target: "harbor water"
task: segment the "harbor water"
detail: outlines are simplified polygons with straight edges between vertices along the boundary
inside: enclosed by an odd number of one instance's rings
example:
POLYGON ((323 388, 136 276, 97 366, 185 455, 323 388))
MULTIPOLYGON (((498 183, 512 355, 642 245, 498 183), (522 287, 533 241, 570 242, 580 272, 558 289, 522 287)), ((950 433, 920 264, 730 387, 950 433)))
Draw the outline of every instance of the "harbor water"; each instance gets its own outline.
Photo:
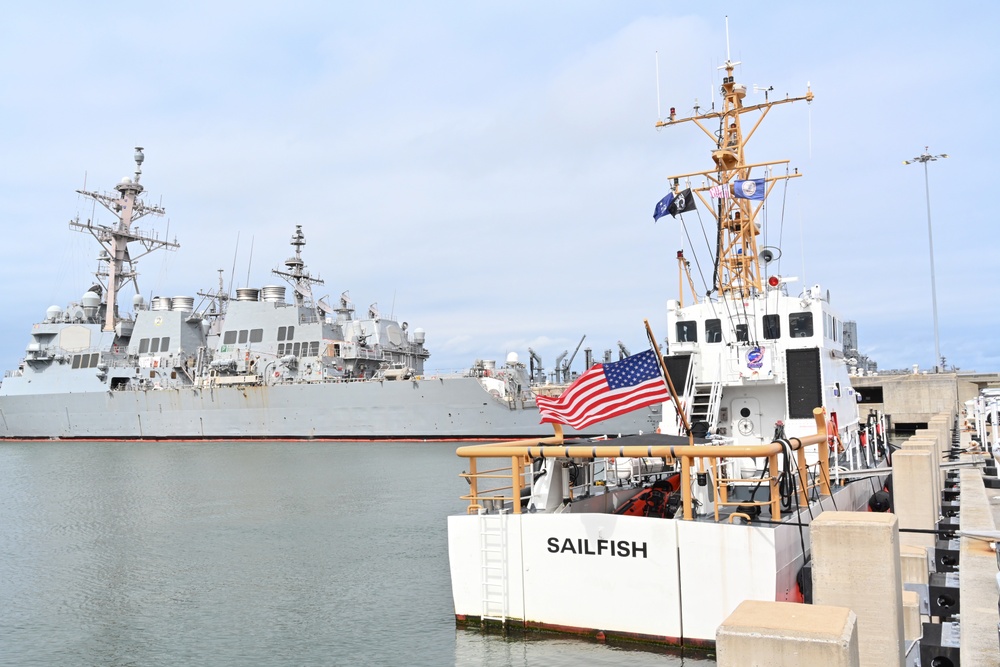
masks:
MULTIPOLYGON (((0 665, 601 665, 712 665, 711 654, 642 649, 538 633, 508 637, 455 628, 448 567, 446 517, 465 510, 459 497, 469 488, 459 476, 465 462, 454 455, 453 443, 324 443, 320 442, 172 443, 45 442, 0 442, 0 665)), ((592 590, 566 591, 567 596, 642 596, 642 582, 592 581, 592 590)))

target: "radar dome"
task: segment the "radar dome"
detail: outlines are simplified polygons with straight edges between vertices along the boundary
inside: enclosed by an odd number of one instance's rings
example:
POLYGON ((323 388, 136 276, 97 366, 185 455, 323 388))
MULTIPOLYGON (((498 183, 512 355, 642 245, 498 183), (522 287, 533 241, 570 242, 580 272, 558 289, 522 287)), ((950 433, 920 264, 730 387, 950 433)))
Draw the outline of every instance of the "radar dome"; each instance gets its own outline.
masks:
POLYGON ((56 321, 60 317, 62 313, 62 309, 58 305, 54 305, 49 307, 46 311, 46 320, 52 322, 56 321))
POLYGON ((514 365, 518 363, 519 359, 517 352, 510 352, 506 357, 506 363, 509 365, 514 365))
POLYGON ((131 178, 132 177, 126 176, 121 179, 120 183, 123 184, 130 184, 133 182, 131 178))
POLYGON ((423 344, 425 341, 425 330, 421 328, 416 328, 413 332, 414 342, 417 344, 423 344))
POLYGON ((92 308, 96 309, 100 304, 100 296, 92 291, 87 291, 82 297, 81 302, 84 308, 92 308))

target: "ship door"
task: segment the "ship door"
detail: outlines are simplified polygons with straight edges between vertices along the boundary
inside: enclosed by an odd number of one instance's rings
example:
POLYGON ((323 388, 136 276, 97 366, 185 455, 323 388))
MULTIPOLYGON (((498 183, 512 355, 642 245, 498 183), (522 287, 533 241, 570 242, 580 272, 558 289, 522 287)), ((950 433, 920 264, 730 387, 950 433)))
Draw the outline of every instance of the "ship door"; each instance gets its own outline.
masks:
POLYGON ((757 443, 761 442, 761 427, 763 419, 759 402, 756 398, 748 397, 740 397, 732 400, 730 409, 731 423, 731 432, 734 437, 735 444, 745 444, 749 442, 757 443))

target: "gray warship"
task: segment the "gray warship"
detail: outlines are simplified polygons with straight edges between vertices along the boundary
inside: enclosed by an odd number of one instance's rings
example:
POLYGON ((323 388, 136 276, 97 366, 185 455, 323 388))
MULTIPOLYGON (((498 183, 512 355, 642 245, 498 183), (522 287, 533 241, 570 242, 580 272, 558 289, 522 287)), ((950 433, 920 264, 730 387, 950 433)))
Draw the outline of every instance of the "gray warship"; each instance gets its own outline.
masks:
MULTIPOLYGON (((92 235, 101 247, 96 283, 69 307, 50 306, 44 320, 33 325, 23 361, 0 382, 0 437, 7 439, 156 439, 168 440, 257 439, 433 440, 516 438, 551 435, 552 426, 540 423, 534 400, 536 391, 559 391, 537 386, 538 375, 511 353, 502 365, 477 359, 465 373, 425 375, 425 331, 382 316, 374 305, 360 318, 345 291, 333 307, 313 292, 324 281, 310 275, 301 253, 307 241, 299 225, 290 240, 295 253, 274 273, 292 287, 289 300, 283 285, 236 289, 234 298, 225 288, 221 271, 217 287, 194 296, 153 297, 147 305, 139 290, 135 261, 156 250, 176 250, 180 245, 133 226, 142 217, 163 215, 165 209, 147 204, 140 198, 143 148, 135 148, 135 175, 123 178, 110 193, 82 190, 76 192, 106 208, 117 220, 109 226, 73 218, 69 228, 92 235), (130 313, 122 305, 126 287, 134 291, 130 313)), ((587 435, 626 434, 655 430, 661 420, 660 405, 594 425, 587 435)))

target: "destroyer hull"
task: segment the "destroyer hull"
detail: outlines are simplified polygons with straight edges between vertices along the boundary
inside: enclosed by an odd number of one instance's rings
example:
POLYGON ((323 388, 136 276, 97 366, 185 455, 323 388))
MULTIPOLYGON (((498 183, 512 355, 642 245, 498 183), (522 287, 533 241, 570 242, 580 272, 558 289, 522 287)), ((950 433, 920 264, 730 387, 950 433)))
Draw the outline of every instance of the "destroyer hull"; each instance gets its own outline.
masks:
MULTIPOLYGON (((514 438, 552 435, 552 425, 539 423, 538 410, 532 407, 510 407, 484 392, 475 378, 458 377, 376 382, 230 386, 139 391, 113 391, 8 395, 0 397, 0 437, 7 439, 243 439, 441 440, 514 438)), ((603 422, 586 429, 590 435, 653 432, 661 417, 658 406, 603 422)))

